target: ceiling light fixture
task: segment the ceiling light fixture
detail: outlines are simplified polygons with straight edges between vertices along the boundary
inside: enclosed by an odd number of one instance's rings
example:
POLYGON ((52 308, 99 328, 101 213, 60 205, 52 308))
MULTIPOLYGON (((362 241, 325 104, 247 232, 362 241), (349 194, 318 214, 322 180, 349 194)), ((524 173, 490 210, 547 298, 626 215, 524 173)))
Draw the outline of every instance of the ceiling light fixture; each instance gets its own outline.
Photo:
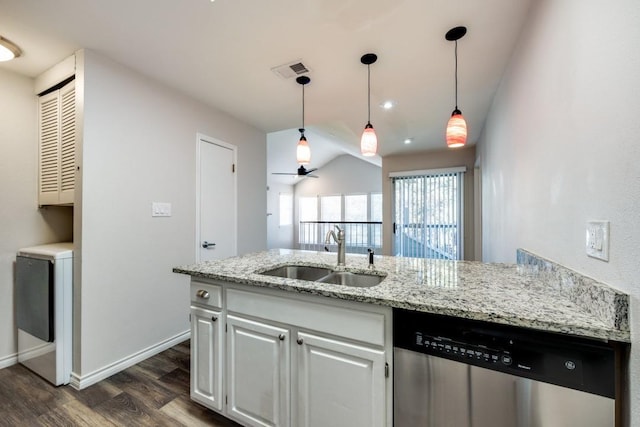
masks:
POLYGON ((0 36, 0 62, 4 61, 8 61, 21 56, 22 52, 20 48, 12 42, 4 37, 0 36))
POLYGON ((467 125, 462 113, 458 108, 458 70, 457 47, 457 41, 465 35, 467 31, 467 28, 463 26, 455 27, 448 31, 445 36, 446 40, 455 42, 455 107, 447 124, 446 135, 447 146, 451 148, 460 147, 465 145, 467 137, 467 125))
POLYGON ((296 156, 298 164, 302 165, 309 164, 311 156, 310 149, 306 138, 304 135, 304 116, 304 86, 310 82, 310 78, 306 76, 300 76, 296 78, 296 82, 302 86, 302 125, 299 130, 301 134, 300 139, 297 145, 296 156))
POLYGON ((371 103, 370 98, 370 65, 376 62, 378 56, 372 53, 368 53, 361 57, 361 63, 367 65, 368 75, 368 121, 363 132, 361 139, 361 154, 367 157, 376 155, 377 151, 377 137, 373 128, 370 122, 371 103))
POLYGON ((395 105, 394 101, 388 100, 381 104, 381 107, 386 110, 392 109, 395 105))
POLYGON ((411 144, 412 140, 411 138, 407 138, 404 140, 404 144, 411 144))

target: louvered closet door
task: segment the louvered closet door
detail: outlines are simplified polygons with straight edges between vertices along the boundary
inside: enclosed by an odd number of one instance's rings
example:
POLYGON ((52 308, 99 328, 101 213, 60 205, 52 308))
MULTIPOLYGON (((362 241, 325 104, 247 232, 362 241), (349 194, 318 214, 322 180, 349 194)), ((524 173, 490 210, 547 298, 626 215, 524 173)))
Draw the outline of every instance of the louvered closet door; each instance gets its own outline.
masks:
POLYGON ((60 139, 60 124, 59 91, 55 91, 39 98, 40 134, 39 157, 39 194, 38 201, 40 205, 59 203, 60 161, 59 155, 60 139))
POLYGON ((76 122, 75 81, 72 81, 63 87, 39 98, 40 112, 40 149, 39 196, 38 200, 40 205, 74 204, 75 170, 76 122))
POLYGON ((73 81, 60 89, 60 188, 59 203, 64 204, 72 204, 74 200, 75 170, 76 121, 75 98, 75 81, 73 81))

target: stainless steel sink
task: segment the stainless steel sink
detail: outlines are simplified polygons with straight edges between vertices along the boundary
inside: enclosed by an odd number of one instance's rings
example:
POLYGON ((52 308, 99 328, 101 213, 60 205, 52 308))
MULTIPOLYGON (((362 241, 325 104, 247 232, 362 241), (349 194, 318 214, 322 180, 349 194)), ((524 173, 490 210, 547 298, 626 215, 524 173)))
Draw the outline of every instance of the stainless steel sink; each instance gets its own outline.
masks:
POLYGON ((385 277, 376 275, 360 273, 356 273, 340 271, 335 271, 328 275, 319 279, 320 282, 355 287, 370 287, 378 285, 385 277))
POLYGON ((354 287, 371 287, 379 284, 386 277, 377 275, 364 273, 357 273, 342 271, 334 271, 328 268, 320 267, 293 265, 286 265, 258 273, 264 275, 317 282, 333 284, 354 287))
POLYGON ((308 266, 286 265, 277 268, 260 273, 260 274, 272 276, 311 281, 316 281, 332 273, 332 270, 325 268, 308 266))

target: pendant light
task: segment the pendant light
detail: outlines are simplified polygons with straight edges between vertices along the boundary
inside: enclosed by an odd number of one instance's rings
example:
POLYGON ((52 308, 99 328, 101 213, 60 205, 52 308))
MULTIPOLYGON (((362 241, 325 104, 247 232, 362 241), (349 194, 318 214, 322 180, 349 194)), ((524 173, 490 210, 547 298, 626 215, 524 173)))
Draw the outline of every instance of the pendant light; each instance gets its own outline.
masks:
POLYGON ((370 121, 371 104, 370 97, 370 65, 377 61, 377 55, 371 53, 361 56, 361 62, 367 66, 368 74, 368 121, 363 132, 361 139, 361 154, 366 157, 373 156, 377 154, 377 137, 370 121))
POLYGON ((302 87, 302 126, 299 130, 301 134, 300 139, 297 145, 296 156, 298 164, 302 165, 309 164, 311 156, 310 149, 306 138, 304 135, 304 86, 310 82, 310 78, 306 76, 299 76, 296 80, 302 87))
POLYGON ((459 26, 448 31, 445 36, 446 40, 455 42, 455 107, 447 124, 446 135, 447 146, 451 148, 460 147, 465 145, 467 137, 467 125, 462 113, 458 108, 458 72, 457 49, 457 41, 465 35, 467 31, 467 28, 463 26, 459 26))

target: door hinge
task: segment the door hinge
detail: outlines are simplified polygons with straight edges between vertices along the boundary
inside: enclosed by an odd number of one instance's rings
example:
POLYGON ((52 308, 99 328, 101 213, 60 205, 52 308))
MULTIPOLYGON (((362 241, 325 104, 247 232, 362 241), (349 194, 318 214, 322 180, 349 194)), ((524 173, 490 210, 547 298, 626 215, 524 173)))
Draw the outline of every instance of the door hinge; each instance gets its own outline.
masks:
POLYGON ((389 364, 387 363, 385 363, 385 377, 388 378, 389 376, 389 364))
POLYGON ((191 314, 189 314, 189 321, 191 324, 191 314))
POLYGON ((229 396, 225 395, 225 405, 228 405, 228 397, 229 396))
POLYGON ((396 234, 396 224, 397 223, 393 222, 393 234, 396 234))
POLYGON ((235 164, 232 164, 232 173, 235 173, 235 164))
POLYGON ((225 333, 228 332, 228 324, 225 323, 225 333))

